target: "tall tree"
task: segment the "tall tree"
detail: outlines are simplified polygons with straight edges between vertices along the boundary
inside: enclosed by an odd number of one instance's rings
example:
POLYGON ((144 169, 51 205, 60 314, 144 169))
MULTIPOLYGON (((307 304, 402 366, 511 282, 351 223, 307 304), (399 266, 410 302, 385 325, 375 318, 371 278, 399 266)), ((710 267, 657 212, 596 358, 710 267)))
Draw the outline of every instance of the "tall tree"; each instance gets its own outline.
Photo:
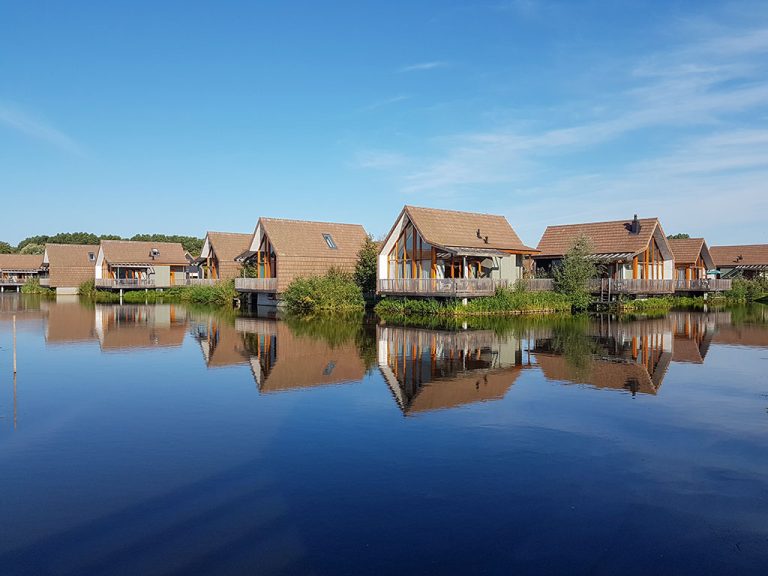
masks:
POLYGON ((675 234, 669 235, 666 237, 669 239, 688 239, 690 238, 689 234, 685 233, 679 233, 675 234))
POLYGON ((14 249, 9 243, 0 241, 0 254, 9 254, 14 253, 14 249))
POLYGON ((568 295, 573 303, 574 308, 583 310, 587 308, 592 301, 592 297, 587 282, 598 274, 598 269, 594 261, 591 257, 593 251, 591 242, 587 236, 581 235, 576 241, 573 246, 564 257, 561 263, 555 268, 553 276, 556 291, 568 295))
POLYGON ((365 240, 357 255, 358 258, 354 274, 355 281, 362 291, 369 294, 375 292, 376 288, 376 281, 378 245, 370 235, 365 240))

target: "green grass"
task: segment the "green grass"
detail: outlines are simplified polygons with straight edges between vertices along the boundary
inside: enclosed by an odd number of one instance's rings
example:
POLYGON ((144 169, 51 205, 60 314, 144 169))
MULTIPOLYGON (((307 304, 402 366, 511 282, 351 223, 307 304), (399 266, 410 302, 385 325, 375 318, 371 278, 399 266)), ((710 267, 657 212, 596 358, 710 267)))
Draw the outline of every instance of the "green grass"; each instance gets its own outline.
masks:
POLYGON ((383 318, 418 316, 423 317, 455 317, 497 315, 509 315, 533 313, 570 312, 572 308, 571 299, 565 295, 553 292, 531 292, 520 290, 500 289, 492 296, 471 299, 465 306, 458 300, 449 300, 394 298, 386 298, 379 302, 375 308, 376 313, 383 318))
MULTIPOLYGON (((123 292, 123 303, 151 304, 156 303, 182 303, 198 305, 223 307, 232 305, 233 301, 238 295, 234 288, 234 280, 207 286, 193 286, 175 287, 162 290, 132 290, 123 292)), ((89 300, 100 303, 120 303, 120 294, 115 291, 98 290, 94 286, 93 280, 80 285, 79 294, 89 300)))
POLYGON ((25 294, 32 294, 46 296, 55 296, 55 290, 48 287, 41 286, 39 278, 33 277, 26 281, 24 285, 23 284, 21 288, 21 292, 25 294))

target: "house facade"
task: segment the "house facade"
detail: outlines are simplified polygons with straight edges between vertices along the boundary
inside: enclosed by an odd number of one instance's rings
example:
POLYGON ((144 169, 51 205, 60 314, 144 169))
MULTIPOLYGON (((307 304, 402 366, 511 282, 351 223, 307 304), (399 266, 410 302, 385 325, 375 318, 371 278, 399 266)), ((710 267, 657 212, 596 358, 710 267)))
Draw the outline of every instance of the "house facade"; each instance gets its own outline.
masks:
POLYGON ((510 286, 523 277, 524 259, 537 251, 523 244, 504 216, 486 214, 405 206, 379 249, 377 265, 378 292, 384 295, 442 297, 469 297, 491 295, 498 286, 510 286))
POLYGON ((208 231, 206 235, 201 254, 197 261, 201 271, 201 278, 211 280, 227 280, 238 277, 242 270, 242 263, 236 260, 238 256, 249 249, 251 242, 252 234, 217 232, 208 231))
POLYGON ((100 245, 80 245, 46 244, 43 259, 43 267, 47 271, 48 281, 48 286, 56 289, 57 294, 77 294, 80 285, 87 281, 95 279, 95 265, 100 245))
POLYGON ((20 291, 20 287, 33 278, 40 278, 43 273, 43 255, 11 254, 0 254, 0 290, 4 290, 10 289, 20 291))
POLYGON ((677 292, 708 292, 729 290, 731 286, 731 280, 714 278, 711 273, 716 266, 710 250, 703 238, 689 238, 687 239, 668 239, 669 244, 673 251, 675 262, 675 288, 677 292))
POLYGON ((736 278, 741 277, 749 279, 760 277, 768 277, 768 244, 757 244, 753 245, 712 246, 710 250, 715 265, 721 278, 736 278))
POLYGON ((100 245, 95 264, 95 286, 102 288, 125 289, 165 288, 187 284, 188 260, 184 249, 180 243, 103 240, 100 245))
POLYGON ((265 218, 260 218, 251 239, 249 249, 238 257, 238 261, 251 267, 255 271, 254 278, 236 278, 235 283, 236 289, 240 292, 254 296, 253 301, 256 305, 275 306, 279 304, 280 296, 294 279, 302 277, 322 276, 332 268, 347 272, 354 271, 358 253, 368 235, 362 225, 265 218))
POLYGON ((534 256, 536 274, 544 276, 549 275, 582 236, 588 239, 592 248, 592 256, 597 264, 602 279, 617 281, 607 284, 625 292, 644 293, 670 293, 674 291, 674 255, 664 232, 657 218, 638 219, 636 215, 633 219, 579 224, 550 226, 545 231, 537 247, 540 252, 534 256))

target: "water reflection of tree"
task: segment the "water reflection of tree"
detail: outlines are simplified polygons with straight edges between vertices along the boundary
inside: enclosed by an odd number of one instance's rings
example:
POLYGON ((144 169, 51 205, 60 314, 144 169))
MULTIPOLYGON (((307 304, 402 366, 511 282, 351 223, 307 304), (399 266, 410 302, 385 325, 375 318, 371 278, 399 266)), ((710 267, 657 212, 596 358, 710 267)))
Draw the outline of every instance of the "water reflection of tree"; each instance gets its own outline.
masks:
POLYGON ((582 377, 589 373, 594 355, 599 351, 599 344, 596 339, 589 335, 589 316, 575 316, 570 318, 565 318, 551 325, 552 336, 550 344, 552 352, 562 355, 565 359, 567 364, 573 369, 576 376, 582 377))
POLYGON ((304 316, 286 316, 283 321, 295 335, 323 341, 331 348, 336 348, 351 343, 356 346, 367 371, 371 370, 377 363, 377 357, 375 325, 361 313, 352 315, 320 315, 308 317, 304 316))

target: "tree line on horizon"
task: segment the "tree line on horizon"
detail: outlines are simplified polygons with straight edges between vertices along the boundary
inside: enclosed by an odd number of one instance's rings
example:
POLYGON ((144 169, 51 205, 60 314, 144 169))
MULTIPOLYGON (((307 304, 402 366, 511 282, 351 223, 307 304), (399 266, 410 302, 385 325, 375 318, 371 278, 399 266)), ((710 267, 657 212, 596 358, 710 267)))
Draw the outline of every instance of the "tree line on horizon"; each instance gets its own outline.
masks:
POLYGON ((7 242, 0 241, 0 254, 43 254, 47 243, 66 244, 84 244, 97 245, 102 240, 121 240, 163 242, 178 242, 193 256, 199 256, 205 239, 192 236, 157 234, 137 234, 129 238, 124 238, 118 235, 105 234, 101 235, 84 232, 71 232, 69 233, 60 233, 53 235, 39 235, 27 237, 14 246, 7 242))

